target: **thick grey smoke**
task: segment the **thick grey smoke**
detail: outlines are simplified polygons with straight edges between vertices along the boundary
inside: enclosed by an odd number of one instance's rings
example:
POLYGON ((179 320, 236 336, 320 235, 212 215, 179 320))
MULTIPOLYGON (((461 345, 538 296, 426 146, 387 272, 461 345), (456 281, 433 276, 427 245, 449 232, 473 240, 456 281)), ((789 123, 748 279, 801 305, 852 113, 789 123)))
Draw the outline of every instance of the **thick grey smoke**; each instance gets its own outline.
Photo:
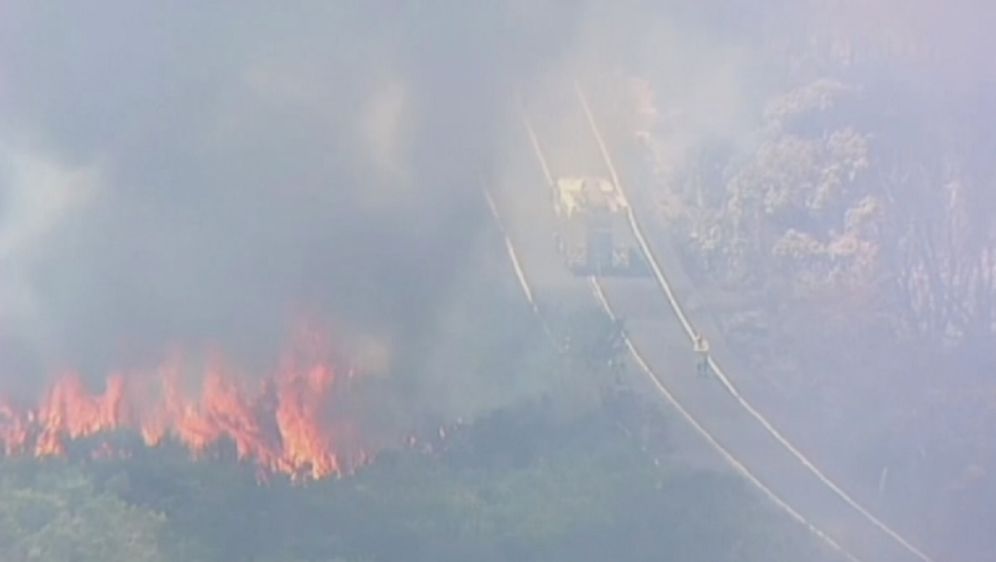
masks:
MULTIPOLYGON (((620 161, 655 160, 657 177, 643 185, 656 196, 683 188, 672 177, 707 185, 697 205, 725 209, 729 177, 777 179, 806 158, 760 159, 766 141, 781 148, 822 146, 821 131, 844 130, 870 155, 859 187, 877 195, 892 181, 892 220, 879 230, 882 287, 919 259, 939 270, 918 301, 925 324, 943 332, 984 299, 995 312, 992 283, 994 147, 996 68, 991 62, 996 9, 991 1, 734 0, 633 2, 302 2, 289 6, 253 1, 228 6, 199 2, 5 2, 0 5, 0 386, 38 386, 51 371, 73 364, 96 378, 109 369, 149 365, 172 347, 219 346, 250 367, 271 364, 298 320, 328 324, 334 339, 377 371, 414 374, 402 384, 406 401, 464 414, 515 386, 513 357, 503 357, 509 379, 480 380, 474 372, 489 348, 477 311, 495 307, 493 290, 509 272, 481 251, 492 236, 478 181, 503 175, 511 146, 528 142, 520 129, 519 101, 568 94, 576 77, 587 85, 607 132, 631 150, 620 161), (772 143, 772 109, 802 116, 801 102, 820 107, 820 91, 848 91, 831 110, 812 112, 777 131, 783 144, 772 143), (640 137, 653 149, 644 154, 624 143, 640 137)), ((960 324, 960 334, 977 334, 955 361, 929 362, 983 379, 991 374, 992 314, 960 324)), ((930 490, 931 462, 918 460, 928 438, 917 433, 902 450, 910 490, 930 490)), ((965 421, 956 441, 943 432, 946 411, 924 398, 935 417, 919 417, 940 451, 981 426, 965 421)), ((898 366, 883 353, 867 361, 948 392, 922 364, 898 366)), ((888 408, 913 410, 890 394, 847 420, 857 428, 888 408)), ((892 343, 888 333, 860 343, 872 355, 892 343)), ((570 133, 553 130, 543 140, 571 147, 570 133)), ((911 499, 894 510, 910 513, 935 504, 911 499)), ((970 460, 981 466, 994 459, 990 447, 970 460)), ((977 499, 973 509, 985 514, 992 503, 977 499)), ((990 468, 978 486, 994 489, 990 468)), ((845 390, 840 400, 874 394, 845 390)), ((743 191, 760 193, 771 186, 750 184, 743 191)), ((930 343, 948 337, 926 330, 930 343)), ((853 380, 876 382, 878 371, 853 380)), ((875 486, 879 465, 865 476, 875 486)), ((911 395, 930 393, 907 383, 911 395)))
POLYGON ((168 347, 213 342, 255 361, 271 357, 298 318, 322 320, 343 337, 370 337, 374 347, 428 347, 438 316, 445 315, 456 282, 474 282, 458 274, 476 250, 481 221, 478 180, 492 165, 494 139, 515 84, 558 47, 538 40, 535 18, 515 7, 476 10, 439 6, 315 2, 281 9, 265 3, 226 8, 163 2, 140 6, 124 1, 89 7, 68 2, 44 7, 8 4, 0 10, 0 151, 0 368, 35 375, 67 363, 99 371, 117 362, 139 361, 168 347))
MULTIPOLYGON (((734 149, 750 143, 771 93, 824 76, 908 91, 900 102, 949 112, 955 104, 971 119, 987 105, 979 83, 992 83, 985 24, 994 14, 984 1, 950 3, 777 2, 724 1, 563 5, 553 2, 467 7, 449 3, 306 3, 280 8, 264 3, 244 3, 237 8, 165 2, 139 6, 123 1, 99 5, 5 3, 0 12, 0 366, 9 371, 39 373, 67 362, 99 370, 114 361, 136 360, 165 346, 214 341, 255 358, 271 356, 292 319, 310 315, 335 321, 347 333, 366 334, 388 347, 424 348, 454 294, 466 294, 453 283, 478 283, 461 270, 477 249, 482 214, 476 181, 501 166, 502 139, 518 124, 514 100, 524 93, 565 88, 578 75, 615 106, 603 109, 625 129, 643 126, 633 114, 643 100, 650 108, 667 164, 678 167, 690 151, 715 142, 734 149)), ((867 116, 887 125, 897 116, 867 116)))

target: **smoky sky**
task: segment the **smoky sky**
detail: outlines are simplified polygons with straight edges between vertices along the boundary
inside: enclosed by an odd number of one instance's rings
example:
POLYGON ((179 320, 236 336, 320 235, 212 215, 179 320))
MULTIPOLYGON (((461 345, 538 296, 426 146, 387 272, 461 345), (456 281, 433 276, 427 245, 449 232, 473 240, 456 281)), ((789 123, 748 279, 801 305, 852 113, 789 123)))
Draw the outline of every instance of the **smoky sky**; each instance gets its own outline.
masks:
MULTIPOLYGON (((212 342, 249 357, 271 356, 297 318, 316 318, 343 334, 368 334, 391 347, 439 347, 434 330, 452 315, 453 299, 495 271, 475 272, 486 215, 480 201, 479 182, 502 166, 502 141, 518 123, 515 99, 559 76, 579 75, 599 92, 624 92, 627 77, 647 78, 658 95, 658 103, 685 115, 683 135, 739 136, 761 116, 764 98, 787 81, 785 69, 771 63, 823 36, 838 36, 862 54, 864 43, 916 46, 909 58, 856 60, 839 78, 885 83, 911 100, 921 95, 949 108, 978 95, 980 80, 992 82, 992 69, 985 70, 985 3, 963 0, 941 9, 929 2, 755 2, 720 0, 713 2, 303 2, 281 7, 270 3, 118 2, 5 2, 0 14, 0 369, 36 373, 67 363, 102 369, 158 352, 165 346, 212 342)), ((807 66, 802 56, 799 74, 817 77, 843 71, 807 66)))
POLYGON ((24 4, 0 7, 0 146, 5 152, 0 207, 4 228, 2 341, 5 368, 35 370, 63 362, 103 367, 173 345, 210 341, 249 355, 267 356, 299 318, 318 319, 337 332, 368 333, 393 341, 417 341, 445 306, 459 272, 476 249, 481 215, 479 179, 490 170, 494 140, 514 84, 536 70, 536 60, 556 58, 558 46, 541 40, 540 23, 515 7, 474 9, 417 3, 301 3, 287 8, 263 3, 224 7, 199 4, 107 2, 95 7, 69 2, 35 6, 24 4))

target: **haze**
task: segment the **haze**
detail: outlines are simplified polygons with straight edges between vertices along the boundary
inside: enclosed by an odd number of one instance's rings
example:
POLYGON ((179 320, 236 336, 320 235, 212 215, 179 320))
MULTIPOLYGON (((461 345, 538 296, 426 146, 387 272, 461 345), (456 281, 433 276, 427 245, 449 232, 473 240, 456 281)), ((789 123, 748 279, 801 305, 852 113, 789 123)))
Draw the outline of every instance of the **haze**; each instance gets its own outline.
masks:
MULTIPOLYGON (((0 396, 29 406, 69 370, 99 394, 107 374, 153 371, 180 352, 198 359, 220 353, 244 381, 268 380, 303 325, 322 333, 336 368, 361 382, 334 402, 374 449, 391 455, 407 440, 467 431, 448 467, 502 457, 527 434, 536 465, 586 453, 545 451, 568 438, 618 424, 658 466, 725 479, 778 522, 745 535, 789 539, 717 554, 690 538, 688 551, 647 538, 647 551, 607 549, 625 559, 779 560, 811 551, 831 559, 996 561, 995 382, 996 214, 996 65, 991 64, 996 7, 987 1, 666 1, 656 2, 306 2, 280 7, 270 4, 5 2, 0 8, 0 396), (793 453, 723 389, 691 385, 696 355, 648 269, 636 280, 606 274, 604 290, 619 322, 608 321, 584 274, 571 274, 557 255, 542 163, 556 176, 610 176, 576 92, 587 99, 634 212, 696 330, 707 334, 733 385, 799 454, 793 453), (661 394, 622 342, 627 334, 679 401, 719 444, 717 449, 661 394), (619 385, 637 402, 612 402, 619 385), (724 448, 748 469, 746 475, 717 450, 724 448), (736 426, 758 426, 756 442, 736 426)), ((442 554, 425 545, 425 556, 556 560, 580 530, 565 523, 558 539, 514 538, 442 554)), ((410 550, 400 542, 366 550, 361 528, 332 546, 294 547, 293 560, 387 560, 410 550)), ((183 556, 207 560, 274 560, 286 554, 253 554, 198 546, 183 556)), ((123 462, 133 487, 120 500, 170 518, 176 514, 137 491, 140 470, 123 462)), ((368 467, 391 487, 423 469, 401 461, 368 467)), ((0 529, 12 560, 33 550, 0 529)), ((616 531, 602 530, 598 544, 626 543, 616 531)), ((514 469, 500 463, 485 479, 498 482, 514 469)), ((257 498, 262 512, 284 500, 257 498)), ((52 470, 41 460, 26 472, 52 470)))

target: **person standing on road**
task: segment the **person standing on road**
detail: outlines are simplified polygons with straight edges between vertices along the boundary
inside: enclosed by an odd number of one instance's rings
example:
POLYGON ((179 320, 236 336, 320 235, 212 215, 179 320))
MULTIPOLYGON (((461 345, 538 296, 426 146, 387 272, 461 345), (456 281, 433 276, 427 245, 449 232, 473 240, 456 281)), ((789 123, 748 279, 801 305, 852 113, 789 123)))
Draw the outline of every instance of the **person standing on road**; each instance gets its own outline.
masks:
POLYGON ((710 368, 709 363, 709 345, 704 336, 701 333, 696 335, 694 342, 694 351, 699 355, 697 370, 700 377, 708 376, 710 368))

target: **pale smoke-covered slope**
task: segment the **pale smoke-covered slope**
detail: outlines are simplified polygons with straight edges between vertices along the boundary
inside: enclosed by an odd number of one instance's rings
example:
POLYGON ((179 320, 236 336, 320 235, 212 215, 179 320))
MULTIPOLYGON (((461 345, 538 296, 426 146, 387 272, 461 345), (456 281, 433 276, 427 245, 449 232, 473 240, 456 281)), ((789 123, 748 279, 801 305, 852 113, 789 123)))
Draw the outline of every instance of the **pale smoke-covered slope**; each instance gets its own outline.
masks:
MULTIPOLYGON (((820 2, 809 3, 800 29, 785 25, 767 40, 743 44, 755 56, 773 55, 772 45, 785 50, 766 64, 784 71, 783 79, 769 80, 762 93, 749 98, 746 119, 728 121, 726 129, 703 132, 695 116, 705 111, 679 96, 667 96, 675 78, 648 69, 641 94, 640 135, 659 174, 658 194, 664 216, 689 231, 708 272, 732 282, 788 282, 798 292, 845 286, 888 293, 889 313, 897 328, 924 336, 956 340, 992 332, 994 231, 989 216, 994 203, 991 193, 996 171, 987 155, 995 140, 984 124, 991 115, 992 74, 985 66, 971 67, 971 46, 984 49, 973 18, 985 19, 991 10, 971 2, 958 2, 949 11, 914 5, 898 16, 895 3, 863 9, 845 2, 832 17, 820 2), (822 27, 815 24, 822 13, 827 19, 822 27)), ((733 86, 747 99, 751 81, 744 79, 733 86)))
MULTIPOLYGON (((971 156, 958 146, 895 146, 896 138, 876 132, 871 125, 819 127, 807 133, 807 124, 832 117, 834 102, 862 95, 837 88, 838 84, 823 81, 807 85, 773 101, 755 146, 742 162, 733 162, 722 179, 696 175, 697 168, 717 165, 704 160, 693 164, 686 177, 664 182, 663 211, 667 219, 688 225, 691 242, 711 265, 703 266, 709 273, 735 283, 788 283, 793 292, 846 288, 890 292, 887 312, 898 328, 924 336, 957 340, 965 336, 990 333, 993 327, 993 230, 986 212, 990 172, 972 167, 971 156)), ((835 120, 850 123, 846 116, 835 120)))
POLYGON ((725 289, 739 296, 739 315, 721 314, 730 327, 738 323, 737 346, 762 376, 775 382, 770 391, 786 400, 776 415, 791 424, 791 432, 832 448, 821 454, 833 468, 912 530, 920 529, 941 556, 987 558, 995 546, 984 530, 996 492, 996 453, 991 445, 995 414, 992 341, 996 308, 996 255, 994 135, 989 125, 995 116, 992 68, 979 59, 992 45, 980 31, 994 19, 991 6, 962 1, 947 7, 889 3, 868 7, 843 2, 834 14, 811 2, 804 26, 777 25, 768 39, 743 45, 773 73, 761 88, 746 79, 736 84, 748 116, 705 130, 693 96, 673 95, 679 76, 651 68, 641 69, 641 88, 629 116, 654 180, 648 183, 659 205, 658 217, 667 224, 703 290, 725 289))

